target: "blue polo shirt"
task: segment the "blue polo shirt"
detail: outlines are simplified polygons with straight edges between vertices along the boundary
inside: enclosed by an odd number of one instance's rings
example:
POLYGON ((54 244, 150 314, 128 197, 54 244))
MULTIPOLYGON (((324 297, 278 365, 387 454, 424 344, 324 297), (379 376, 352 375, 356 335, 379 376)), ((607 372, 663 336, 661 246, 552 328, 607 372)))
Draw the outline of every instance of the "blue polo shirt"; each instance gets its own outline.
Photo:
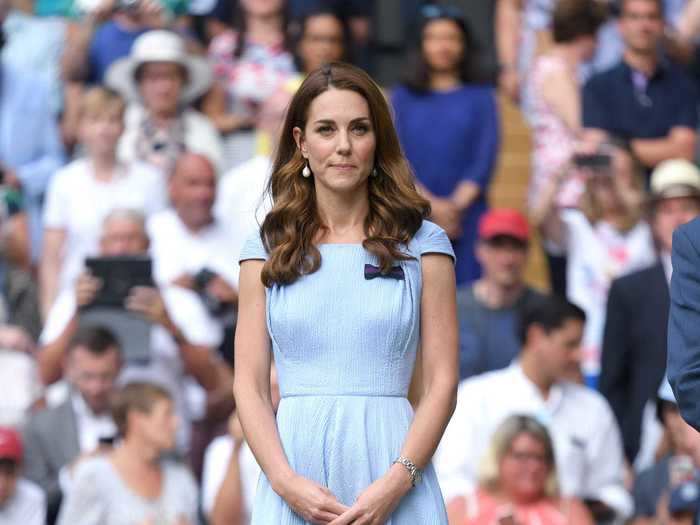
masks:
POLYGON ((611 69, 593 76, 584 87, 583 96, 583 127, 602 129, 613 135, 627 140, 634 139, 651 139, 665 137, 673 127, 685 127, 696 129, 698 122, 698 95, 692 80, 678 67, 669 63, 662 63, 650 78, 634 70, 623 61, 611 69))

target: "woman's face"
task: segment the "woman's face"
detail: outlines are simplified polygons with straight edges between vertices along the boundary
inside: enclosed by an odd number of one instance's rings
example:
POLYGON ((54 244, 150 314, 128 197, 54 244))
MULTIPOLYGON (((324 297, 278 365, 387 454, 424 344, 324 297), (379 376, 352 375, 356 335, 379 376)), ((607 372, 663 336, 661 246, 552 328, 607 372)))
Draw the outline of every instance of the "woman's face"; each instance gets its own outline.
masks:
POLYGON ((144 105, 151 114, 161 117, 169 117, 176 114, 185 81, 182 68, 178 64, 161 62, 143 64, 139 86, 144 105))
POLYGON ((304 66, 305 72, 309 73, 328 63, 341 60, 344 55, 344 35, 342 23, 335 17, 329 14, 323 14, 310 17, 306 22, 303 36, 299 44, 298 52, 304 66))
POLYGON ((249 16, 264 17, 277 15, 281 13, 283 8, 284 2, 283 0, 241 0, 241 6, 244 12, 249 16))
POLYGON ((150 411, 146 413, 137 413, 137 425, 138 430, 149 444, 158 450, 165 451, 173 449, 175 445, 176 433, 179 422, 174 410, 173 402, 168 399, 162 398, 155 401, 150 411))
POLYGON ((93 156, 115 155, 118 142, 121 135, 124 130, 123 115, 121 110, 114 108, 107 108, 98 113, 84 115, 81 119, 79 129, 79 133, 81 142, 86 148, 88 155, 93 156))
POLYGON ((587 182, 593 200, 603 213, 617 211, 623 204, 614 180, 612 176, 608 174, 590 174, 587 182))
POLYGON ((544 496, 546 482, 551 471, 551 467, 548 462, 544 444, 527 433, 522 433, 514 439, 510 448, 501 461, 500 468, 500 487, 507 496, 515 502, 527 502, 536 500, 544 496))
POLYGON ((426 61, 431 71, 438 72, 452 72, 456 70, 465 52, 465 46, 463 32, 457 23, 453 21, 445 19, 438 19, 427 24, 424 28, 423 33, 422 50, 426 61))
POLYGON ((317 192, 323 190, 339 193, 352 192, 367 184, 367 180, 373 168, 376 146, 375 130, 373 128, 368 104, 364 97, 353 91, 330 88, 314 99, 310 106, 305 129, 294 128, 294 137, 303 155, 307 160, 315 182, 317 192))

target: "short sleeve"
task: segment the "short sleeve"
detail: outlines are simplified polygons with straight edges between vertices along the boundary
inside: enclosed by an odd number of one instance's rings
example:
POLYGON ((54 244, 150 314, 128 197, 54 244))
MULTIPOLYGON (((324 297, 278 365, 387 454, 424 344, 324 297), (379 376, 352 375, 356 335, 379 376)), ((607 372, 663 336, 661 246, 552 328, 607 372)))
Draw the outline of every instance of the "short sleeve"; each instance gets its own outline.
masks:
POLYGON ((438 253, 450 256, 455 263, 456 259, 452 245, 445 231, 439 226, 432 222, 424 220, 421 227, 415 235, 414 240, 417 251, 422 255, 438 253))
POLYGON ((44 226, 48 228, 63 229, 68 227, 70 208, 70 191, 66 186, 67 181, 65 172, 57 172, 50 184, 47 192, 43 215, 44 226))
POLYGON ((262 242, 259 232, 256 232, 247 238, 239 257, 239 263, 248 260, 267 260, 268 254, 262 242))

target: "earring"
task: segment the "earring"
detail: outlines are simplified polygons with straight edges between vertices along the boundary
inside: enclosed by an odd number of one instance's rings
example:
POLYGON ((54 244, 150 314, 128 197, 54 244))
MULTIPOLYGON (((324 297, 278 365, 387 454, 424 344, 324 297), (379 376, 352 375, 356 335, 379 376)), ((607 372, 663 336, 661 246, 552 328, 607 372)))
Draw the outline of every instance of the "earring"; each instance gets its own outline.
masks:
POLYGON ((309 178, 311 175, 311 171, 309 167, 308 162, 304 167, 301 174, 305 178, 309 178))
POLYGON ((374 167, 371 173, 372 178, 373 177, 376 177, 378 175, 378 171, 377 171, 376 167, 374 167))

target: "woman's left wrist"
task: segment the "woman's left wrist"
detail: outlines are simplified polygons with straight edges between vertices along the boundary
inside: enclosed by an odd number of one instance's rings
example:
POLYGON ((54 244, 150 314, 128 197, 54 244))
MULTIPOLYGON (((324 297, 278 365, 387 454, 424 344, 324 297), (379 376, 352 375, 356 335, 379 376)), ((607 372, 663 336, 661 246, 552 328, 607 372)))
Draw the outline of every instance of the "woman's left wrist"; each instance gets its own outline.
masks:
POLYGON ((392 485, 396 487, 402 494, 408 493, 413 487, 412 479, 410 474, 404 466, 398 463, 394 463, 390 468, 387 474, 388 479, 391 481, 392 485))

